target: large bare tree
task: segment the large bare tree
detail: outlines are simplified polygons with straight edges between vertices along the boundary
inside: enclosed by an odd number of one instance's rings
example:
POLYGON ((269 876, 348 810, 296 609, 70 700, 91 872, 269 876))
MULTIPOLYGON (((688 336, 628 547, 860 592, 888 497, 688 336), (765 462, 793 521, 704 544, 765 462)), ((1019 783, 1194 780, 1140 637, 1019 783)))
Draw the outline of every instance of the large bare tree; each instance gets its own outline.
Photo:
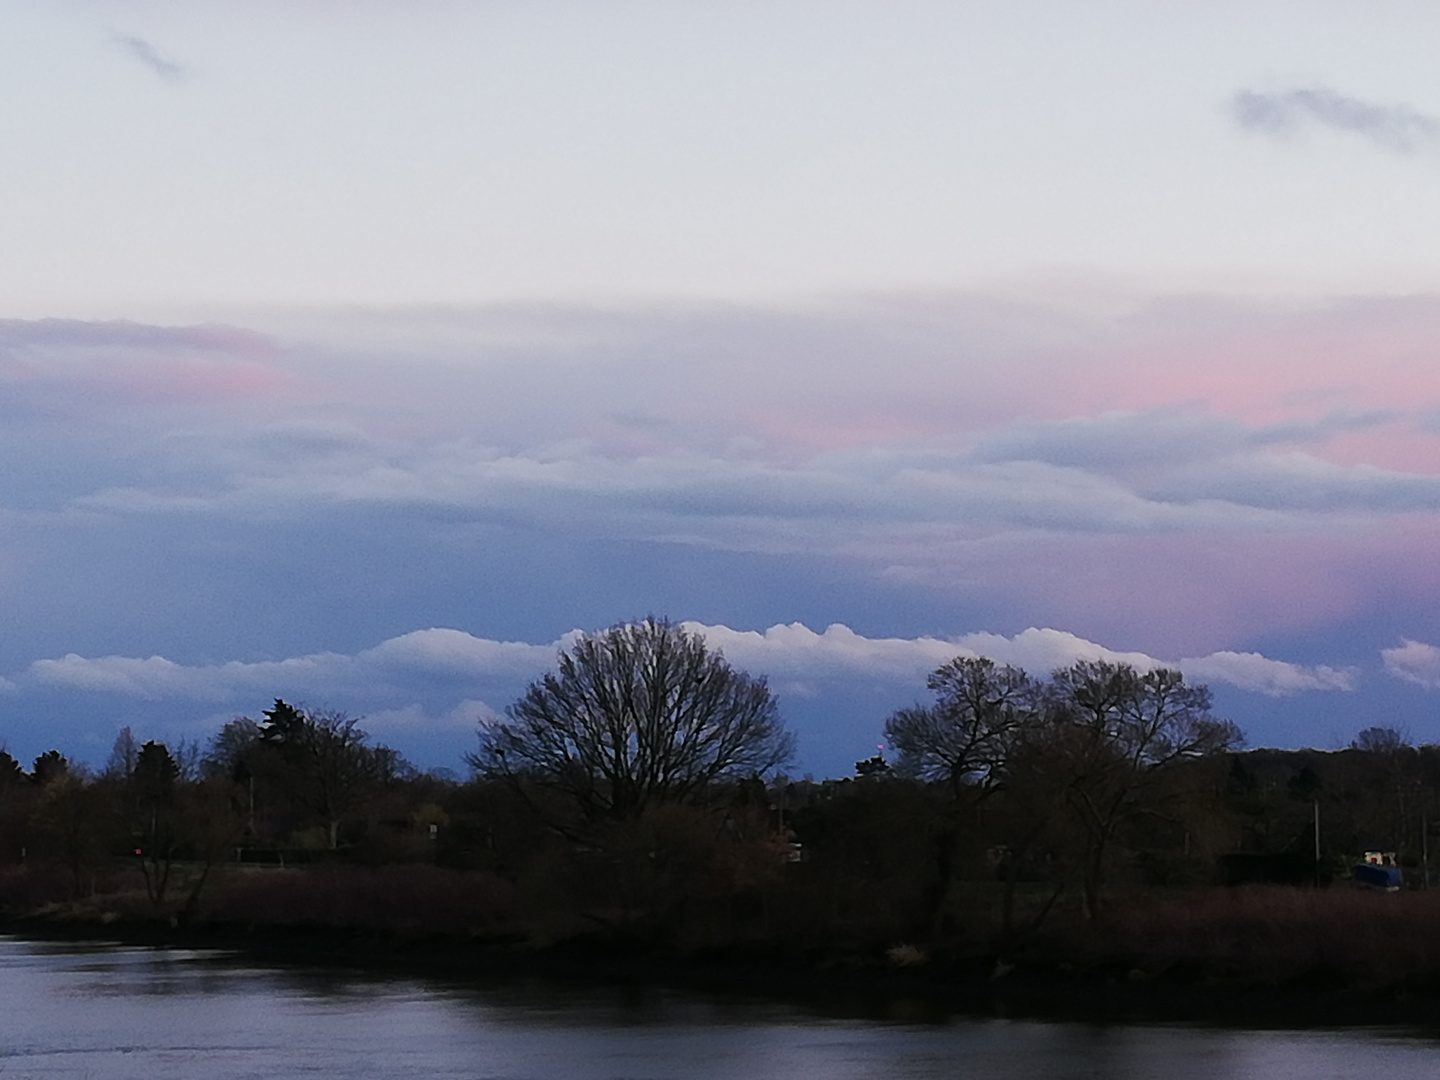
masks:
POLYGON ((1142 672, 1127 664, 1104 661, 1079 661, 1052 674, 1049 689, 1048 722, 1037 732, 1046 752, 1065 763, 1065 803, 1084 836, 1081 883, 1087 912, 1097 911, 1107 857, 1121 827, 1142 816, 1159 812, 1163 801, 1176 795, 1172 768, 1186 760, 1222 753, 1244 742, 1242 733, 1234 723, 1210 715, 1211 693, 1204 685, 1187 684, 1179 670, 1160 668, 1142 672))
POLYGON ((790 759, 794 740, 784 729, 765 680, 731 668, 720 652, 709 650, 703 638, 666 619, 652 618, 581 636, 558 657, 558 669, 535 682, 506 711, 505 718, 481 725, 479 751, 466 758, 480 773, 540 784, 570 799, 588 818, 635 819, 654 805, 694 800, 715 780, 768 773, 790 759))
POLYGON ((886 742, 899 752, 900 771, 926 779, 947 781, 957 800, 968 785, 986 788, 1002 771, 1014 736, 1037 708, 1039 688, 1023 670, 982 657, 957 657, 932 672, 926 683, 937 699, 931 706, 916 705, 898 710, 887 720, 884 730, 886 742))

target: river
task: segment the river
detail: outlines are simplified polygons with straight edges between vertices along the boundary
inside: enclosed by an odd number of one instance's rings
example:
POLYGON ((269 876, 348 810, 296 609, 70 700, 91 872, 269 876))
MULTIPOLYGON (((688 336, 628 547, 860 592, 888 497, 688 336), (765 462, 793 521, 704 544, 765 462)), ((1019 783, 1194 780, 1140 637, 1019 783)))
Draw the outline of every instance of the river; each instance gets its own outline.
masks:
POLYGON ((930 1080, 968 1078, 991 1080, 1329 1080, 1377 1076, 1400 1080, 1440 1075, 1440 1041, 1389 1031, 1244 1031, 1165 1026, 1107 1026, 959 1018, 927 1023, 825 1018, 791 1006, 662 990, 599 990, 525 981, 460 988, 412 980, 263 967, 211 953, 0 939, 0 1076, 5 1080, 50 1077, 163 1080, 167 1078, 413 1077, 506 1080, 930 1080))

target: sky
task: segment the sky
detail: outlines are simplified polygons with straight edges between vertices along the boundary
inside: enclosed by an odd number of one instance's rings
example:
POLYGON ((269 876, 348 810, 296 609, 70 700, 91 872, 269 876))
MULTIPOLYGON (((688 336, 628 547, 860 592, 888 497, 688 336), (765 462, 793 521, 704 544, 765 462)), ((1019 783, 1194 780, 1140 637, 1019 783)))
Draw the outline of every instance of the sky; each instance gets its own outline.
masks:
POLYGON ((865 3, 828 0, 593 2, 0 0, 0 741, 24 760, 52 747, 99 765, 122 725, 144 738, 206 742, 224 721, 287 700, 348 713, 421 766, 463 771, 477 731, 549 667, 574 634, 653 614, 685 622, 738 667, 767 678, 800 745, 793 774, 843 775, 879 748, 886 716, 925 697, 925 674, 954 655, 986 655, 1040 675, 1083 658, 1180 667, 1256 745, 1337 747, 1376 724, 1440 742, 1440 80, 1433 61, 1440 9, 1427 3, 865 3))

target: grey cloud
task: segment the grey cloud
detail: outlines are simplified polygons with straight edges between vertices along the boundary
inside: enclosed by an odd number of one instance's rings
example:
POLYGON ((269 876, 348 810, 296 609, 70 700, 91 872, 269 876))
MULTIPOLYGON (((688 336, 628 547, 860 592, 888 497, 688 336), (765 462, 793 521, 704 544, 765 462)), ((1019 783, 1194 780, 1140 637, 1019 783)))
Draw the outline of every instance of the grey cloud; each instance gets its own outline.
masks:
POLYGON ((1208 506, 1207 516, 1218 524, 1217 508, 1231 507, 1231 527, 1256 523, 1239 512, 1241 507, 1284 515, 1427 511, 1440 509, 1440 477, 1362 465, 1336 465, 1295 447, 1323 443, 1338 434, 1374 429, 1402 418, 1395 410, 1333 411, 1318 418, 1249 427, 1235 418, 1210 415, 1192 407, 1132 412, 1117 412, 1036 424, 1020 424, 986 437, 973 448, 973 460, 987 464, 1031 462, 1089 477, 1091 490, 1106 477, 1148 509, 1142 518, 1155 528, 1208 506))
POLYGON ((1316 442, 1325 440, 1334 435, 1358 431, 1370 430, 1401 418, 1398 413, 1389 409, 1377 409, 1359 413, 1340 410, 1333 411, 1316 420, 1307 421, 1293 420, 1267 425, 1254 429, 1247 440, 1250 445, 1259 446, 1316 442))
POLYGON ((184 66, 164 55, 150 42, 139 36, 115 32, 110 35, 112 43, 163 80, 174 82, 182 80, 188 73, 184 66))
POLYGON ((980 440, 971 454, 979 462, 1030 461, 1108 471, 1181 464, 1242 449, 1248 439, 1245 428, 1236 420, 1209 415, 1193 408, 1174 408, 1134 412, 1115 412, 1042 423, 1016 425, 980 440))
POLYGON ((1431 434, 1440 434, 1440 409, 1432 408, 1423 411, 1417 418, 1416 426, 1418 430, 1431 434))
POLYGON ((1329 515, 1426 512, 1440 511, 1440 476, 1390 470, 1368 465, 1340 466, 1300 452, 1259 454, 1222 460, 1171 474, 1145 492, 1151 498, 1176 501, 1209 500, 1285 513, 1303 513, 1329 515))
POLYGON ((167 434, 163 451, 167 456, 190 463, 190 471, 211 477, 211 493, 242 476, 259 480, 310 472, 338 473, 367 470, 386 460, 393 452, 382 440, 375 439, 345 417, 332 420, 321 418, 291 422, 230 423, 226 426, 190 427, 167 434))
POLYGON ((1183 501, 1151 498, 1104 474, 1032 461, 973 463, 960 454, 869 451, 829 455, 793 464, 693 455, 669 455, 621 461, 582 445, 551 454, 505 454, 486 447, 450 445, 407 454, 388 452, 296 461, 294 468, 225 476, 207 492, 169 492, 149 486, 112 488, 76 501, 76 507, 130 514, 215 513, 238 516, 275 512, 286 506, 396 505, 453 518, 531 524, 630 539, 657 540, 733 550, 862 554, 899 544, 923 553, 941 533, 954 537, 1030 530, 1091 533, 1124 533, 1270 529, 1280 525, 1269 508, 1196 498, 1183 501))
POLYGON ((1232 98, 1230 105, 1232 116, 1244 128, 1272 135, 1288 135, 1307 122, 1331 129, 1360 136, 1387 150, 1404 153, 1440 143, 1440 119, 1407 106, 1378 104, 1347 96, 1327 87, 1310 87, 1278 92, 1241 91, 1232 98))
MULTIPOLYGON (((967 450, 974 420, 943 430, 890 423, 889 406, 876 406, 878 435, 829 452, 783 442, 783 424, 776 424, 773 442, 745 441, 753 416, 777 416, 830 437, 836 395, 868 396, 869 384, 840 388, 806 376, 803 390, 748 385, 748 368, 718 364, 704 377, 607 345, 592 356, 567 341, 557 351, 495 361, 479 344, 473 362, 448 355, 396 365, 324 345, 273 346, 271 339, 221 327, 159 328, 120 324, 0 322, 0 343, 109 360, 109 349, 276 349, 274 368, 292 376, 294 389, 240 409, 173 412, 169 430, 150 430, 140 441, 118 405, 117 423, 94 436, 114 441, 74 466, 73 483, 53 505, 107 516, 211 515, 239 520, 308 518, 315 514, 399 510, 412 522, 539 527, 560 533, 767 554, 806 553, 912 565, 938 566, 958 544, 1022 536, 1299 532, 1353 526, 1359 514, 1440 508, 1440 477, 1359 466, 1339 466, 1286 449, 1393 422, 1392 411, 1332 411, 1319 417, 1255 426, 1192 403, 993 427, 967 450), (712 406, 711 389, 744 399, 711 440, 691 438, 692 416, 712 406)), ((937 371, 892 375, 886 391, 923 409, 937 371)), ((58 389, 108 410, 117 395, 83 392, 96 377, 81 364, 81 378, 58 389)))
POLYGON ((1291 420, 1250 428, 1233 417, 1218 416, 1194 407, 1179 406, 1139 411, 1119 411, 1039 423, 1018 424, 982 438, 972 449, 971 457, 978 462, 1032 461, 1123 474, 1139 469, 1147 471, 1217 459, 1254 448, 1323 442, 1338 434, 1372 429, 1399 418, 1393 410, 1372 410, 1361 413, 1336 410, 1314 420, 1291 420))

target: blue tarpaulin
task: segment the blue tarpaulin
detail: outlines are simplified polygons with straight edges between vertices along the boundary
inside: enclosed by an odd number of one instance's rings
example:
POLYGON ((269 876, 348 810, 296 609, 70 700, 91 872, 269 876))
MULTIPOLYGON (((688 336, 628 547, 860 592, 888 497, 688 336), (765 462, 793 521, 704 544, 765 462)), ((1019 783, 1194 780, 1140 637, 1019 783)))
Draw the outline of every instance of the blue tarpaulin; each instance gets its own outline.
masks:
POLYGON ((1390 891, 1397 890, 1402 886, 1402 875, 1399 867, 1367 863, 1358 863, 1353 868, 1353 877, 1360 884, 1368 887, 1390 891))

